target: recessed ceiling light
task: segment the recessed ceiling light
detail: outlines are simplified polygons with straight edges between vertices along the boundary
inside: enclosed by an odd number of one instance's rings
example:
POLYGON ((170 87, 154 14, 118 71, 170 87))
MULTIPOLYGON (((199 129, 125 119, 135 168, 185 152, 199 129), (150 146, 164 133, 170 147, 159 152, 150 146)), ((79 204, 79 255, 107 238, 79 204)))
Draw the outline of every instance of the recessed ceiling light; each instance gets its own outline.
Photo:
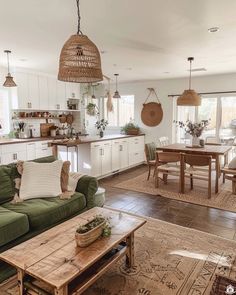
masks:
POLYGON ((101 50, 100 53, 102 54, 106 54, 108 52, 105 50, 101 50))
POLYGON ((116 67, 118 65, 114 63, 113 66, 116 67))
POLYGON ((162 72, 165 74, 169 74, 171 72, 165 71, 167 72, 162 72))
POLYGON ((130 67, 128 67, 127 70, 131 71, 133 69, 130 67))
POLYGON ((25 62, 28 60, 24 58, 23 58, 21 59, 20 60, 20 61, 25 62))
POLYGON ((218 27, 212 27, 208 29, 208 32, 211 33, 215 33, 219 31, 221 29, 218 27))

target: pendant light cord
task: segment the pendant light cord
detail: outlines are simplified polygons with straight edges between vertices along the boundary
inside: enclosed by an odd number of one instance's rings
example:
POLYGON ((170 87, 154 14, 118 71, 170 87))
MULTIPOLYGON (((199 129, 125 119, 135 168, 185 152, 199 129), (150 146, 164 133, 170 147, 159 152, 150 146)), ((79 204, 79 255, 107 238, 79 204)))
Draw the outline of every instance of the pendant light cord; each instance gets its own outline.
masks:
POLYGON ((80 12, 80 0, 76 0, 77 4, 77 9, 78 19, 78 23, 77 34, 83 34, 80 28, 81 17, 80 12))
POLYGON ((7 56, 8 70, 8 74, 10 74, 9 60, 9 52, 7 52, 7 56))
POLYGON ((189 90, 191 90, 191 85, 192 71, 192 59, 190 59, 190 71, 189 84, 189 90))

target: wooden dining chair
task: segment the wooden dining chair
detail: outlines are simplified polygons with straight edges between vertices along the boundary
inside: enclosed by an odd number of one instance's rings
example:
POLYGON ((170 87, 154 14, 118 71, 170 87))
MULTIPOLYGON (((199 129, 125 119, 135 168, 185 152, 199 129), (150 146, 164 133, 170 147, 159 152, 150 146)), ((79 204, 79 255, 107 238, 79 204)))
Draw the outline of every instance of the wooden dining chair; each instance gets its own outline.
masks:
POLYGON ((166 185, 167 183, 168 175, 170 175, 175 176, 179 178, 179 190, 181 193, 181 189, 182 161, 182 155, 181 153, 169 152, 164 152, 158 151, 160 152, 156 152, 156 159, 155 180, 155 187, 158 188, 159 186, 159 178, 160 180, 159 174, 162 173, 163 175, 163 180, 166 185))
POLYGON ((158 140, 158 145, 162 147, 170 144, 169 138, 164 136, 162 138, 161 136, 158 140))
POLYGON ((155 156, 156 150, 156 144, 152 142, 153 143, 149 143, 145 144, 145 152, 146 160, 148 167, 148 175, 147 180, 149 180, 151 174, 152 166, 154 171, 153 174, 154 175, 156 164, 156 154, 155 156))
POLYGON ((199 180, 208 181, 208 197, 210 200, 211 196, 211 185, 212 165, 212 158, 211 156, 201 155, 183 154, 183 159, 185 167, 184 172, 184 181, 186 177, 191 179, 190 180, 191 190, 193 189, 193 180, 195 179, 199 180), (206 166, 209 169, 205 169, 206 166))

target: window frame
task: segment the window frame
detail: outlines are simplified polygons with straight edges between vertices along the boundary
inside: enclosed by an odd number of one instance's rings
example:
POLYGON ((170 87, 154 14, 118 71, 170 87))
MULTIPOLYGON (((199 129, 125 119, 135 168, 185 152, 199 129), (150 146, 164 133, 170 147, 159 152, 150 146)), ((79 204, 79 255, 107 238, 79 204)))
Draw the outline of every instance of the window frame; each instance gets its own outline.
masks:
MULTIPOLYGON (((215 93, 217 94, 202 95, 202 99, 207 98, 216 98, 217 102, 216 109, 216 138, 219 143, 220 141, 220 133, 222 122, 222 98, 229 97, 235 97, 235 105, 236 103, 236 95, 232 93, 233 94, 224 93, 226 94, 219 94, 215 93)), ((173 113, 174 119, 175 120, 179 121, 178 114, 177 97, 175 97, 173 104, 174 107, 172 108, 174 109, 173 113)), ((174 126, 174 130, 173 134, 174 134, 173 138, 176 143, 179 140, 178 135, 178 127, 174 126)), ((194 119, 196 123, 198 120, 198 107, 193 107, 194 109, 194 119)))
MULTIPOLYGON (((124 126, 119 124, 120 120, 120 103, 121 99, 117 99, 116 98, 117 102, 117 109, 118 111, 116 120, 117 122, 117 126, 112 125, 108 125, 107 128, 107 129, 116 131, 121 129, 120 128, 124 126)), ((102 115, 104 119, 105 117, 105 113, 107 112, 106 108, 105 99, 108 97, 102 97, 101 99, 101 103, 102 115)), ((134 100, 133 107, 133 115, 135 118, 135 95, 133 94, 127 94, 125 95, 121 95, 121 98, 123 97, 132 96, 134 100)), ((133 119, 134 121, 134 118, 133 119)))

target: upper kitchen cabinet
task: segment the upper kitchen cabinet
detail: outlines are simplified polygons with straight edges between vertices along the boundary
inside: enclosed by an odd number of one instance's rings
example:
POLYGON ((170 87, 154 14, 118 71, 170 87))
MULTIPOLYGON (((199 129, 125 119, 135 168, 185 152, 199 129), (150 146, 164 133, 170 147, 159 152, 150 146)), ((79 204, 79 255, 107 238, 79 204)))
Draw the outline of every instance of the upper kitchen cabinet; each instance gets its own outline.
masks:
POLYGON ((61 110, 66 110, 67 108, 66 90, 66 84, 64 82, 58 81, 57 82, 57 92, 56 94, 57 98, 57 102, 56 109, 61 110))
POLYGON ((24 73, 16 73, 15 75, 15 79, 17 82, 17 103, 14 103, 14 108, 19 109, 39 109, 39 85, 38 76, 24 73))
POLYGON ((39 86, 39 104, 40 110, 48 110, 49 108, 49 93, 48 82, 48 78, 43 76, 39 76, 38 78, 39 86))
POLYGON ((66 99, 72 98, 79 99, 80 97, 80 84, 78 83, 68 83, 70 82, 66 83, 66 99))
POLYGON ((39 80, 37 75, 30 75, 32 74, 28 75, 28 87, 29 95, 28 93, 29 108, 32 109, 38 110, 40 108, 39 97, 39 80))
POLYGON ((48 106, 49 110, 56 110, 58 108, 57 101, 57 80, 54 78, 50 78, 52 77, 48 78, 48 98, 49 96, 48 102, 48 106))

